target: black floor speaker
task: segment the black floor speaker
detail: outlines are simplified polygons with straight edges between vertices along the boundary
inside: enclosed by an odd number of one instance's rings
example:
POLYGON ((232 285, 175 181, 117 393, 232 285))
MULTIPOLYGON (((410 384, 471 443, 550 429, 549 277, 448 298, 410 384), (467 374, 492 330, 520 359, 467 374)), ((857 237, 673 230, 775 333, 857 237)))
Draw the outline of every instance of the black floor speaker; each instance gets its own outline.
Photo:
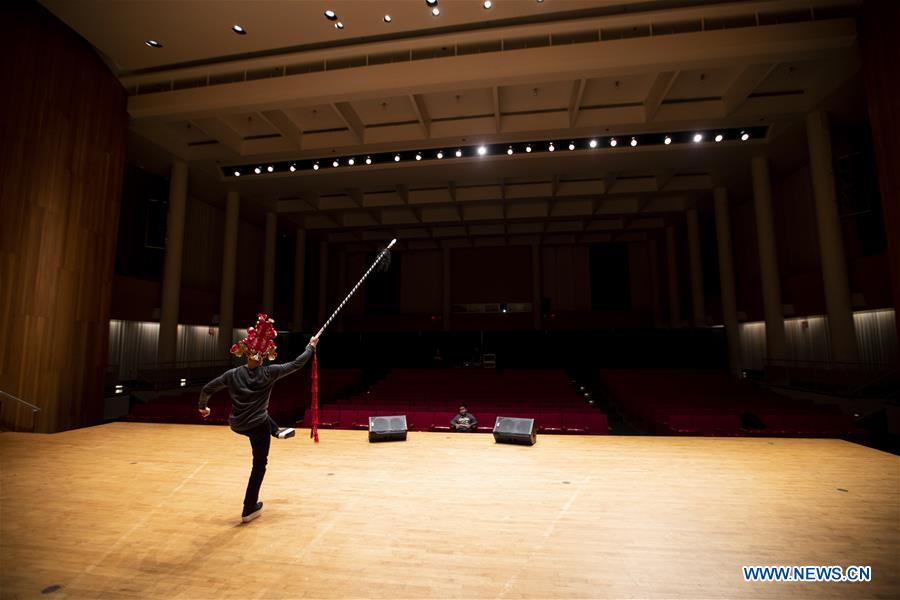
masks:
POLYGON ((536 427, 533 419, 506 417, 498 416, 493 430, 493 434, 496 442, 529 445, 534 445, 536 442, 536 427))
POLYGON ((400 415, 396 416, 369 416, 369 442, 398 441, 405 441, 407 438, 407 424, 405 415, 400 415))

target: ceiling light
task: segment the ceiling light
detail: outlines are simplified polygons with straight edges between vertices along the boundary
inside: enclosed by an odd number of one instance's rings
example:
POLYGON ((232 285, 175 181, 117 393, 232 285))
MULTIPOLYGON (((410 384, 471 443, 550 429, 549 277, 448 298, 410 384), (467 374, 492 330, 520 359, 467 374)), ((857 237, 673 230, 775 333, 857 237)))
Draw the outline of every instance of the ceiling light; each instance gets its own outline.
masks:
POLYGON ((426 4, 429 6, 436 6, 438 0, 426 0, 426 4))
POLYGON ((422 156, 421 153, 417 153, 415 158, 417 161, 421 161, 422 160, 422 156))
POLYGON ((337 159, 335 159, 332 164, 335 168, 339 166, 339 160, 337 159))
POLYGON ((574 142, 570 142, 568 146, 569 151, 573 151, 575 148, 576 147, 574 142))
POLYGON ((162 48, 162 44, 159 42, 155 40, 148 40, 144 43, 148 46, 152 48, 162 48))
POLYGON ((617 141, 615 138, 611 138, 610 142, 609 143, 611 147, 616 147, 617 145, 617 141))
POLYGON ((514 151, 512 147, 513 146, 509 146, 507 152, 508 155, 512 155, 514 152, 514 151))
POLYGON ((289 168, 290 172, 292 172, 292 173, 296 171, 296 167, 293 163, 289 168))
POLYGON ((551 152, 553 152, 555 151, 555 147, 553 143, 551 141, 547 149, 551 152))
POLYGON ((260 167, 256 167, 254 170, 254 171, 256 174, 260 174, 261 173, 261 169, 260 167))
POLYGON ((635 137, 632 137, 630 143, 630 144, 632 147, 636 147, 638 144, 638 142, 635 137))
POLYGON ((319 170, 320 167, 318 162, 315 162, 313 166, 313 170, 319 170))
POLYGON ((667 145, 671 144, 672 140, 670 136, 666 135, 664 139, 664 144, 667 145))
POLYGON ((438 159, 442 159, 443 157, 443 153, 442 151, 438 151, 436 155, 438 159))
POLYGON ((483 156, 484 155, 486 154, 487 150, 485 146, 479 146, 477 151, 479 155, 483 156))
POLYGON ((432 15, 436 17, 440 15, 440 10, 436 5, 432 10, 432 15))
POLYGON ((526 152, 529 153, 532 151, 532 148, 530 144, 528 145, 526 145, 526 152))
POLYGON ((335 23, 335 28, 339 30, 342 30, 344 27, 343 23, 340 21, 339 21, 335 23))
POLYGON ((367 156, 365 160, 365 162, 367 165, 371 165, 372 164, 372 160, 370 156, 367 156))
POLYGON ((484 0, 483 4, 483 8, 487 10, 492 8, 492 1, 490 0, 484 0))
POLYGON ((715 142, 720 142, 724 139, 722 134, 717 134, 715 137, 715 142))
POLYGON ((355 160, 354 158, 350 158, 349 160, 348 158, 348 165, 352 166, 355 164, 355 160))
POLYGON ((337 17, 335 12, 331 10, 327 10, 325 11, 324 12, 324 16, 328 19, 332 21, 336 21, 337 17))
POLYGON ((394 160, 395 162, 399 162, 401 158, 399 154, 397 154, 394 156, 394 160))
POLYGON ((750 134, 746 132, 742 132, 741 135, 741 139, 742 141, 746 141, 750 138, 750 134))
POLYGON ((693 137, 693 142, 698 143, 702 141, 703 137, 704 136, 700 133, 696 133, 693 137))
POLYGON ((462 156, 462 152, 461 149, 457 149, 456 153, 455 151, 455 155, 456 157, 460 157, 462 156))
POLYGON ((234 176, 237 177, 238 177, 242 174, 241 173, 239 170, 235 170, 234 172, 234 176))
POLYGON ((232 28, 232 30, 236 33, 240 35, 244 35, 247 33, 245 29, 236 23, 232 28))
POLYGON ((589 143, 590 148, 596 148, 598 144, 597 140, 592 139, 589 143))
POLYGON ((267 167, 267 171, 270 173, 274 171, 274 167, 271 165, 267 167))
POLYGON ((391 23, 392 21, 391 15, 385 14, 383 18, 384 22, 387 23, 391 23))

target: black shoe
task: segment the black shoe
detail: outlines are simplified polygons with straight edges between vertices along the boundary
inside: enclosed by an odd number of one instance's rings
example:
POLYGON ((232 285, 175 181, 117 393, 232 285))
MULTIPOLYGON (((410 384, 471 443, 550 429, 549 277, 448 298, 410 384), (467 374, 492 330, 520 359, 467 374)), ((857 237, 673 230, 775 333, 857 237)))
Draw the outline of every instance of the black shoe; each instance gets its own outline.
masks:
POLYGON ((263 502, 257 502, 255 507, 250 509, 245 507, 242 513, 242 522, 246 523, 260 516, 263 506, 263 502))
POLYGON ((290 438, 295 436, 295 432, 294 428, 287 427, 283 428, 279 427, 274 437, 281 439, 285 439, 290 438))

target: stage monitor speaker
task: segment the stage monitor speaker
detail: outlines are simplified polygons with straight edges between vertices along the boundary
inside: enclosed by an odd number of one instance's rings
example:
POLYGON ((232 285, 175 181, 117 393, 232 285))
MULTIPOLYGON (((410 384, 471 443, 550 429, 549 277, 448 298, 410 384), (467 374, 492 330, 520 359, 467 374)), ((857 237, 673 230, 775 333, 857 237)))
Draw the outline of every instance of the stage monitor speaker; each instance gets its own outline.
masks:
POLYGON ((395 441, 405 441, 407 437, 407 424, 405 415, 400 415, 396 416, 369 416, 369 442, 395 441))
POLYGON ((534 419, 518 418, 498 416, 493 430, 493 434, 496 442, 529 445, 534 445, 536 442, 536 430, 534 419))

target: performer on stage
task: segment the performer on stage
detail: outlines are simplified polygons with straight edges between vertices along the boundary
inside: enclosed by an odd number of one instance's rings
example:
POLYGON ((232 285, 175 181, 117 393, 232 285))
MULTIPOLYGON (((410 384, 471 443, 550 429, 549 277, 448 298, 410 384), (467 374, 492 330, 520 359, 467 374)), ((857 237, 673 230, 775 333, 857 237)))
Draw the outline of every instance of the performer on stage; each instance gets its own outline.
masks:
POLYGON ((474 415, 468 413, 466 405, 460 405, 458 408, 458 414, 456 414, 450 422, 451 430, 458 432, 476 432, 477 421, 474 415))
POLYGON ((231 347, 231 353, 238 357, 246 356, 246 364, 229 370, 204 386, 200 395, 198 407, 201 416, 207 418, 211 412, 208 403, 208 398, 218 391, 227 388, 232 401, 229 423, 233 431, 249 438, 253 457, 252 468, 245 495, 242 516, 242 522, 251 521, 260 515, 264 503, 258 501, 259 491, 266 471, 267 459, 270 447, 270 436, 279 439, 286 439, 295 436, 294 428, 279 427, 267 412, 272 387, 278 379, 300 370, 314 354, 318 341, 318 336, 311 337, 304 352, 292 361, 282 364, 265 365, 262 361, 276 358, 274 321, 264 314, 259 314, 256 326, 248 329, 248 336, 231 347))

